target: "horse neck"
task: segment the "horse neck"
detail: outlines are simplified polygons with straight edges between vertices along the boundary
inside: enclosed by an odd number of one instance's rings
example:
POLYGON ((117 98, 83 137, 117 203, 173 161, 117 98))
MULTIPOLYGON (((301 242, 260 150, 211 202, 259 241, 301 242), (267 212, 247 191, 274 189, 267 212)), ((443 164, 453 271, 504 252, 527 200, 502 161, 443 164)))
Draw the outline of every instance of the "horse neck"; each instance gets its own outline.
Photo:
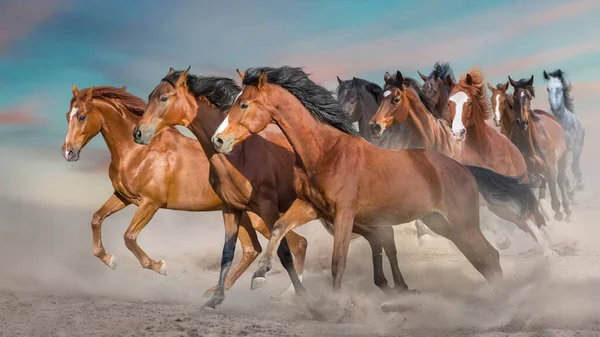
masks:
POLYGON ((501 116, 502 120, 501 131, 505 136, 509 137, 511 133, 513 120, 512 121, 510 112, 512 111, 512 106, 506 101, 503 107, 502 113, 501 116))
POLYGON ((419 102, 413 102, 410 107, 407 119, 407 123, 411 130, 411 147, 421 147, 441 152, 453 158, 459 154, 457 147, 457 143, 452 136, 450 130, 442 120, 435 117, 419 102))
POLYGON ((434 108, 438 115, 438 117, 446 119, 447 117, 448 102, 449 96, 446 87, 442 82, 438 82, 438 89, 439 95, 438 100, 435 105, 434 108))
POLYGON ((534 143, 533 135, 536 129, 535 123, 531 123, 530 120, 529 126, 526 131, 515 127, 513 127, 510 134, 510 138, 512 142, 516 145, 525 157, 535 156, 537 152, 535 148, 534 143))
POLYGON ((112 104, 98 100, 97 109, 103 115, 103 122, 100 131, 110 152, 112 162, 117 162, 124 159, 127 154, 132 153, 130 150, 136 146, 131 135, 135 126, 141 118, 126 110, 121 104, 112 104))
POLYGON ((470 146, 484 151, 489 150, 490 146, 489 137, 488 139, 487 133, 491 128, 485 121, 483 114, 482 108, 477 99, 475 99, 474 107, 476 107, 480 110, 474 114, 472 110, 472 116, 473 122, 467 129, 467 133, 465 143, 470 145, 470 146))
POLYGON ((202 101, 198 101, 192 104, 193 111, 196 111, 196 115, 188 126, 188 128, 196 137, 199 141, 205 153, 209 159, 216 154, 211 138, 214 133, 220 124, 222 123, 226 116, 224 113, 217 108, 202 101))
POLYGON ((337 139, 333 139, 336 135, 333 127, 317 121, 305 107, 290 93, 285 89, 275 86, 271 86, 276 93, 269 98, 275 109, 272 117, 293 147, 297 160, 307 173, 312 172, 321 160, 332 148, 338 144, 337 139))
POLYGON ((359 134, 369 142, 373 142, 370 132, 370 124, 369 126, 370 121, 375 114, 378 108, 377 104, 372 96, 370 98, 366 98, 362 101, 363 103, 360 108, 359 115, 360 113, 360 119, 358 120, 359 130, 359 134))

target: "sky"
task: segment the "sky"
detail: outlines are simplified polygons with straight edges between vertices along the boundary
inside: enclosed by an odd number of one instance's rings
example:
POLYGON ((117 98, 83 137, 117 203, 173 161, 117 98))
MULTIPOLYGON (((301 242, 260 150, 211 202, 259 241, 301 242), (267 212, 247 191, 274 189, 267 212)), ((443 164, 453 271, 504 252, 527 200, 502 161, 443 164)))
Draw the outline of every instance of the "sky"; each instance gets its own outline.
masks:
MULTIPOLYGON (((382 84, 384 72, 400 70, 405 76, 418 78, 417 70, 428 74, 436 61, 449 61, 458 77, 474 66, 480 67, 489 82, 496 84, 511 75, 515 79, 534 75, 537 87, 545 86, 541 71, 562 68, 573 82, 576 108, 590 106, 596 91, 600 90, 600 45, 597 38, 600 34, 600 1, 513 0, 508 1, 468 0, 393 1, 375 0, 307 0, 297 1, 269 0, 169 1, 147 0, 112 1, 38 0, 0 0, 0 146, 28 145, 59 150, 66 132, 66 119, 73 83, 80 88, 103 85, 127 86, 131 92, 145 99, 169 68, 183 69, 190 65, 193 74, 227 76, 239 80, 235 68, 290 65, 304 67, 315 81, 331 89, 335 88, 337 76, 346 79, 356 76, 382 84)), ((544 109, 548 106, 543 89, 533 104, 544 109)), ((100 139, 88 145, 102 151, 105 145, 100 139)))

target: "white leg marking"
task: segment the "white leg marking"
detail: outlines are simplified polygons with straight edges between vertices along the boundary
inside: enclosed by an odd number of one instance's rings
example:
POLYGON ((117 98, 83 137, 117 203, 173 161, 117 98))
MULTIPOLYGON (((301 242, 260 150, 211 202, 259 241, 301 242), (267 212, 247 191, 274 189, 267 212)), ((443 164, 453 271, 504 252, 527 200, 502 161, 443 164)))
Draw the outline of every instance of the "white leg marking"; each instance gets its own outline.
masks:
POLYGON ((548 242, 544 237, 538 227, 531 221, 527 221, 528 226, 534 234, 538 241, 538 244, 540 247, 545 258, 555 258, 559 257, 558 253, 551 249, 548 242))

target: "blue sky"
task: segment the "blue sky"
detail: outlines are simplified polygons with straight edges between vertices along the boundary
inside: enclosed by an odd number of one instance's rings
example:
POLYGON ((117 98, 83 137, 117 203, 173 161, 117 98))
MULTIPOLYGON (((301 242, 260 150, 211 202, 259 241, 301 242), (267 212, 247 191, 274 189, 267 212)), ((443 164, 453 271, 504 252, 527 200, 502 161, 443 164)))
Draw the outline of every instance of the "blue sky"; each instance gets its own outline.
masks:
MULTIPOLYGON (((342 78, 361 77, 381 84, 384 72, 400 70, 407 76, 417 77, 416 70, 427 73, 436 60, 450 60, 457 77, 475 65, 480 66, 490 83, 505 81, 508 74, 516 78, 535 75, 537 86, 543 86, 541 71, 559 67, 568 72, 574 84, 577 104, 577 87, 581 87, 581 96, 589 95, 592 89, 600 89, 596 80, 600 75, 600 44, 596 41, 600 33, 600 1, 567 1, 545 0, 511 1, 457 0, 452 1, 314 0, 290 1, 191 1, 141 1, 8 0, 0 3, 0 125, 0 143, 13 142, 38 143, 41 138, 44 144, 60 147, 66 131, 65 114, 68 108, 72 85, 76 84, 81 88, 96 85, 127 85, 132 93, 145 98, 170 67, 183 68, 192 65, 192 74, 215 74, 238 79, 234 69, 254 66, 287 64, 306 67, 317 81, 333 89, 337 74, 342 78)), ((538 105, 546 106, 545 98, 539 96, 538 105)))

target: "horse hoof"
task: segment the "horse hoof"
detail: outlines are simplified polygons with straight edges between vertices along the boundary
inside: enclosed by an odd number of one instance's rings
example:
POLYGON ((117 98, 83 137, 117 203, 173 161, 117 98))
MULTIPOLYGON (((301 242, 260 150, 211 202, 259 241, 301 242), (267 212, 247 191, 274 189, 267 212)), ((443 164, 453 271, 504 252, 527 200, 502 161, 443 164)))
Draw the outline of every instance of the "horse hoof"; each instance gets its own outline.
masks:
POLYGON ((560 257, 560 255, 555 251, 549 248, 543 252, 544 258, 549 259, 556 259, 560 257))
POLYGON ((224 296, 219 296, 215 294, 212 298, 203 305, 204 308, 216 309, 216 306, 220 305, 223 301, 224 300, 224 296))
POLYGON ((108 267, 114 270, 117 268, 118 260, 114 255, 110 254, 108 254, 109 258, 108 257, 108 261, 106 264, 108 267))
POLYGON ((496 245, 499 250, 503 250, 508 249, 511 245, 511 241, 509 237, 505 235, 504 236, 504 240, 500 242, 498 241, 496 241, 496 245))
POLYGON ((254 277, 251 282, 251 290, 254 290, 259 288, 265 285, 267 281, 265 277, 257 276, 259 277, 254 277))
POLYGON ((160 263, 160 269, 159 267, 158 273, 164 276, 167 276, 167 266, 165 261, 163 260, 158 261, 159 265, 160 263))
POLYGON ((419 246, 424 246, 428 243, 432 242, 433 240, 432 236, 428 234, 423 234, 422 236, 418 237, 418 240, 419 246))
POLYGON ((557 221, 562 221, 564 217, 562 213, 561 212, 557 212, 556 214, 555 212, 554 219, 557 221))

